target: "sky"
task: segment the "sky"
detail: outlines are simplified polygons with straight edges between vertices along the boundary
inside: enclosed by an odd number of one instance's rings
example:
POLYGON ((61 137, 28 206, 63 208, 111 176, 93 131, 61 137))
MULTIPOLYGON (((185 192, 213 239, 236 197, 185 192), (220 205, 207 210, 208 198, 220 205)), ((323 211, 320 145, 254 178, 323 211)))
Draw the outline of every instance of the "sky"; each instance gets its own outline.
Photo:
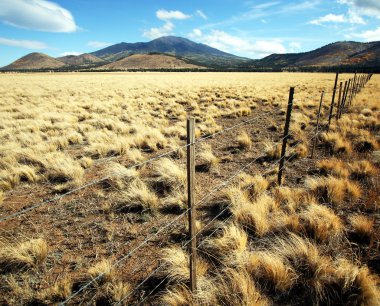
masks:
POLYGON ((6 65, 20 57, 32 52, 40 52, 56 57, 71 54, 75 55, 95 51, 116 43, 125 42, 145 42, 162 36, 171 35, 184 37, 200 43, 204 43, 229 53, 250 58, 261 58, 273 53, 303 52, 312 50, 332 42, 350 40, 365 42, 372 41, 380 41, 380 0, 276 0, 272 1, 204 0, 179 1, 169 0, 12 0, 0 0, 0 66, 6 65))

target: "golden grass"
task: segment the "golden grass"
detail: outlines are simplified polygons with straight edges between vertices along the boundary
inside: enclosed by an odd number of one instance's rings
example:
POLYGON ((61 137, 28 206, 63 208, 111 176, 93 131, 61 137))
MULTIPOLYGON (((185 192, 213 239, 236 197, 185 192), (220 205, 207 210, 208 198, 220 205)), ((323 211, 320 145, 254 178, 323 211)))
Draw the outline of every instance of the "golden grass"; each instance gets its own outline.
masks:
POLYGON ((317 169, 319 169, 323 175, 328 175, 330 174, 341 178, 345 178, 349 177, 350 173, 346 164, 342 161, 338 159, 334 158, 330 159, 325 159, 317 162, 316 165, 317 169))
POLYGON ((321 140, 324 145, 331 150, 332 153, 337 154, 348 154, 352 152, 352 148, 350 143, 349 140, 340 134, 336 132, 332 132, 326 133, 325 132, 321 134, 321 140))
POLYGON ((237 137, 238 147, 242 150, 246 150, 251 148, 252 146, 252 141, 250 137, 247 133, 246 131, 242 131, 237 137))
POLYGON ((113 262, 111 260, 105 259, 104 259, 93 266, 89 268, 87 272, 90 279, 94 279, 97 278, 96 285, 100 285, 114 281, 116 276, 112 266, 113 262))
POLYGON ((4 271, 12 271, 23 270, 27 269, 34 268, 42 264, 45 260, 47 256, 48 252, 48 248, 47 244, 45 240, 41 238, 37 239, 32 239, 28 241, 20 242, 12 244, 8 241, 0 240, 0 269, 4 271))
POLYGON ((307 178, 305 182, 306 187, 310 189, 320 202, 325 202, 332 203, 336 205, 340 205, 343 201, 348 200, 351 202, 355 202, 360 198, 361 194, 361 187, 357 184, 346 179, 337 178, 330 176, 329 177, 311 178, 307 178))
POLYGON ((253 306, 261 306, 270 305, 270 303, 258 290, 248 272, 243 269, 235 270, 231 269, 227 269, 216 281, 216 293, 217 305, 246 306, 250 305, 253 306))
POLYGON ((127 190, 122 193, 123 205, 127 210, 129 208, 134 209, 144 210, 154 212, 159 207, 160 201, 157 195, 148 187, 146 183, 139 179, 135 179, 129 186, 127 190))
POLYGON ((153 167, 151 177, 152 175, 152 181, 157 184, 159 188, 170 191, 175 190, 184 191, 186 184, 187 175, 185 170, 178 165, 172 160, 168 158, 163 158, 153 163, 153 167))
POLYGON ((244 265, 246 269, 253 277, 256 281, 264 285, 265 287, 270 286, 275 290, 284 293, 290 290, 293 286, 298 277, 292 267, 287 264, 282 257, 275 253, 268 251, 260 251, 258 252, 253 252, 249 253, 246 260, 244 265))
POLYGON ((344 229, 344 225, 340 219, 332 210, 327 207, 317 204, 310 204, 305 210, 300 213, 301 222, 304 226, 306 231, 314 238, 320 241, 324 241, 338 237, 342 235, 344 229))
POLYGON ((358 236, 361 240, 370 240, 373 234, 374 230, 374 220, 366 216, 362 215, 354 215, 350 216, 349 221, 354 231, 358 236))
POLYGON ((254 203, 245 203, 241 206, 233 209, 233 213, 237 222, 250 231, 254 232, 259 237, 264 235, 271 230, 270 215, 278 209, 277 203, 268 195, 264 194, 255 200, 254 203))
POLYGON ((350 171, 351 177, 357 180, 364 181, 362 180, 367 180, 375 176, 378 172, 378 170, 367 160, 363 160, 359 161, 355 161, 349 164, 348 166, 350 171))
POLYGON ((248 236, 243 230, 236 226, 232 224, 227 226, 223 228, 223 231, 221 236, 217 238, 210 238, 203 241, 202 246, 202 250, 205 250, 206 254, 212 254, 213 257, 220 258, 228 264, 232 261, 236 261, 246 250, 248 241, 248 236))
POLYGON ((196 166, 196 170, 204 172, 215 171, 219 170, 218 169, 219 163, 220 162, 218 157, 217 157, 213 154, 211 146, 207 144, 202 144, 201 148, 199 153, 196 154, 196 160, 197 158, 196 166))
MULTIPOLYGON (((164 277, 168 276, 170 282, 179 283, 188 282, 190 278, 189 265, 189 254, 182 249, 177 247, 162 249, 162 262, 163 268, 160 272, 164 277)), ((209 269, 209 265, 199 257, 197 259, 197 276, 200 282, 202 282, 202 278, 204 278, 209 269)))
POLYGON ((105 187, 111 187, 120 190, 124 189, 129 186, 130 183, 137 179, 139 174, 135 168, 133 168, 129 169, 118 163, 113 162, 109 162, 111 163, 106 164, 106 176, 108 177, 104 182, 105 187))

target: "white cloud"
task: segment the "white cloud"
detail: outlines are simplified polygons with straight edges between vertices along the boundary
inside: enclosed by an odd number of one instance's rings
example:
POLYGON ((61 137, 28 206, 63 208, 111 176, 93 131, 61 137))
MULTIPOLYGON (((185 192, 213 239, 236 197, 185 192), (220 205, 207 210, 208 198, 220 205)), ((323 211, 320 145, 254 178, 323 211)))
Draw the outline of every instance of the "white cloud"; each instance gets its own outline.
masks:
POLYGON ((73 55, 77 56, 83 54, 83 52, 69 51, 68 52, 64 52, 59 55, 60 56, 66 56, 73 55))
POLYGON ((346 22, 346 20, 343 14, 335 15, 337 14, 331 14, 331 13, 326 15, 310 21, 309 23, 311 24, 320 25, 324 23, 342 23, 346 22))
POLYGON ((188 34, 188 37, 193 38, 193 39, 201 37, 203 33, 202 32, 200 29, 196 28, 192 30, 192 32, 188 34))
POLYGON ((171 34, 172 34, 172 30, 174 29, 174 25, 172 22, 168 21, 161 27, 157 28, 152 28, 143 32, 143 36, 147 37, 151 39, 155 39, 163 36, 167 36, 171 34))
POLYGON ((289 52, 294 53, 300 50, 301 48, 301 44, 298 42, 293 42, 289 43, 289 52))
POLYGON ((187 15, 182 12, 177 10, 175 11, 169 11, 161 9, 156 12, 156 17, 161 20, 165 21, 165 24, 163 26, 154 28, 150 28, 149 30, 144 30, 143 35, 144 36, 149 38, 152 39, 158 38, 164 36, 171 35, 174 28, 174 23, 170 20, 183 20, 191 18, 191 15, 187 15))
POLYGON ((45 0, 0 0, 0 19, 5 23, 16 27, 41 31, 52 32, 75 32, 78 28, 71 13, 57 4, 53 2, 45 0))
POLYGON ((112 43, 99 41, 90 41, 86 44, 90 47, 93 48, 104 48, 109 46, 113 44, 112 43))
POLYGON ((349 23, 354 24, 366 24, 366 23, 362 17, 355 11, 351 9, 350 8, 348 12, 348 16, 347 18, 349 23))
POLYGON ((205 20, 209 19, 208 18, 206 14, 201 10, 197 10, 196 13, 197 15, 205 20))
POLYGON ((350 37, 354 37, 359 38, 367 42, 374 41, 380 41, 380 27, 378 27, 378 28, 374 30, 370 30, 364 31, 358 34, 351 34, 350 37))
POLYGON ((4 45, 8 46, 17 47, 28 49, 37 50, 47 49, 48 47, 45 43, 37 41, 27 40, 21 40, 9 39, 0 37, 0 45, 4 45))
POLYGON ((363 15, 368 16, 375 17, 380 19, 380 1, 378 0, 338 0, 338 3, 347 5, 359 15, 363 15))
POLYGON ((321 25, 325 23, 340 23, 361 24, 366 24, 366 23, 362 17, 355 11, 351 9, 349 9, 346 16, 343 14, 338 14, 340 15, 330 13, 326 15, 310 21, 309 23, 312 24, 317 25, 321 25))
POLYGON ((187 15, 182 12, 177 10, 175 11, 169 11, 161 9, 156 12, 156 15, 158 19, 166 21, 167 20, 175 19, 180 20, 188 19, 192 16, 191 15, 187 15))
POLYGON ((223 31, 213 30, 210 34, 204 35, 198 39, 202 42, 208 45, 223 51, 231 53, 254 58, 263 57, 275 53, 285 53, 286 49, 280 41, 274 40, 264 40, 250 41, 244 38, 239 37, 231 35, 223 31))

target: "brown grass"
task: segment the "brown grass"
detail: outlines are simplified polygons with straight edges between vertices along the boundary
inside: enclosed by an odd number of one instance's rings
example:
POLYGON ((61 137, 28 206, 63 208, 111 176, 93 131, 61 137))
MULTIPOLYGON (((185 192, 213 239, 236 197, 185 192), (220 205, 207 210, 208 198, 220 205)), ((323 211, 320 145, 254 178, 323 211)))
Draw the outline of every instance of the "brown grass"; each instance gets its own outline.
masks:
POLYGON ((37 239, 32 239, 28 241, 21 242, 15 243, 11 243, 8 241, 0 240, 0 269, 3 271, 16 271, 34 268, 42 264, 45 260, 47 256, 48 252, 48 248, 47 244, 45 240, 41 238, 37 239))

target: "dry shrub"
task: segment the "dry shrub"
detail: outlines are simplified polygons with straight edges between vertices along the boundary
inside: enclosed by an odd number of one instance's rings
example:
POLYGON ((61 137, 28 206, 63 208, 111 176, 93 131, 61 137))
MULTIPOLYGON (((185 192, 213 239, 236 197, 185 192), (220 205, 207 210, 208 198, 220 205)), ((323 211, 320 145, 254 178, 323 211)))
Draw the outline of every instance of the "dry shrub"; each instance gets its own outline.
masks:
POLYGON ((227 263, 240 257, 247 248, 248 238, 247 234, 237 226, 232 224, 223 228, 223 231, 221 237, 215 238, 210 238, 206 240, 202 243, 202 250, 207 254, 212 254, 211 261, 213 258, 217 258, 227 263))
POLYGON ((273 191, 273 196, 275 200, 278 204, 280 206, 285 210, 291 213, 293 213, 299 210, 299 208, 303 205, 306 200, 305 198, 306 198, 305 190, 300 188, 292 188, 284 186, 277 186, 273 191))
POLYGON ((211 146, 206 144, 203 144, 200 152, 197 156, 196 170, 199 171, 203 172, 216 171, 218 170, 219 163, 219 159, 213 154, 211 146))
POLYGON ((252 141, 250 137, 247 133, 246 131, 242 131, 237 137, 238 147, 242 150, 247 150, 251 148, 252 146, 252 141))
POLYGON ((373 306, 380 304, 380 291, 379 289, 380 281, 378 276, 371 274, 366 266, 358 267, 345 259, 341 259, 336 263, 335 281, 338 285, 340 289, 339 296, 346 299, 340 302, 343 304, 366 305, 373 306))
POLYGON ((280 158, 281 156, 281 145, 279 144, 275 145, 271 143, 264 143, 265 151, 265 157, 270 160, 275 160, 280 158))
POLYGON ((52 302, 62 301, 68 298, 72 293, 72 284, 73 286, 71 279, 67 278, 63 278, 55 282, 55 284, 51 287, 41 292, 41 299, 45 301, 52 302))
POLYGON ((311 236, 319 241, 323 241, 335 238, 341 236, 344 229, 344 225, 338 216, 330 209, 324 206, 317 204, 310 204, 300 215, 301 220, 306 230, 311 236))
POLYGON ((321 142, 329 149, 330 149, 332 153, 339 154, 348 154, 352 152, 351 144, 350 143, 348 139, 343 137, 342 135, 336 132, 330 132, 328 133, 322 133, 320 137, 321 138, 321 142))
POLYGON ((135 179, 129 186, 127 190, 122 193, 123 202, 123 206, 122 208, 135 210, 136 209, 144 211, 148 211, 155 212, 159 205, 159 199, 155 193, 149 189, 149 188, 144 182, 139 179, 135 179))
POLYGON ((115 280, 116 276, 116 275, 113 269, 113 263, 110 259, 105 259, 97 263, 92 267, 88 269, 87 273, 90 279, 92 280, 97 279, 94 283, 97 285, 102 285, 106 283, 110 283, 115 280))
POLYGON ((178 190, 183 191, 186 185, 186 180, 187 178, 186 171, 183 169, 172 160, 168 158, 163 158, 153 163, 152 178, 153 183, 155 184, 160 191, 169 191, 178 190))
POLYGON ((270 305, 270 303, 257 289, 255 285, 248 272, 243 269, 236 270, 232 269, 226 269, 223 273, 218 276, 216 280, 216 293, 217 305, 242 306, 261 306, 270 305))
POLYGON ((301 143, 302 144, 299 144, 295 147, 293 149, 291 153, 291 157, 294 153, 294 158, 303 158, 307 157, 308 153, 308 149, 306 145, 301 143))
POLYGON ((45 260, 47 256, 48 251, 48 247, 46 241, 41 238, 37 239, 32 239, 28 241, 13 244, 7 241, 0 240, 0 270, 7 272, 8 271, 16 271, 23 270, 36 267, 42 264, 45 260))
POLYGON ((251 203, 249 200, 249 196, 247 192, 243 191, 237 186, 231 186, 220 191, 213 200, 208 206, 220 212, 224 211, 227 213, 233 213, 234 211, 238 211, 244 207, 247 206, 251 207, 251 203))
MULTIPOLYGON (((190 280, 189 263, 189 254, 182 249, 178 247, 173 247, 171 248, 167 248, 162 251, 162 261, 163 269, 161 269, 160 274, 164 277, 168 276, 169 282, 180 283, 187 282, 190 280)), ((202 282, 202 278, 205 278, 209 268, 208 264, 203 260, 199 257, 197 257, 197 276, 200 282, 202 282)))
POLYGON ((366 216, 362 215, 354 215, 350 216, 349 221, 353 229, 354 233, 358 236, 360 242, 361 241, 370 241, 371 238, 373 234, 374 228, 374 220, 366 216))
POLYGON ((105 296, 108 302, 111 303, 117 303, 122 301, 123 303, 124 304, 129 302, 129 299, 133 289, 133 287, 128 283, 120 281, 114 281, 110 283, 107 283, 105 290, 105 296))
POLYGON ((284 293, 290 290, 294 284, 297 278, 295 271, 286 263, 282 257, 276 254, 269 251, 261 251, 257 252, 249 253, 246 260, 244 265, 246 269, 253 277, 257 282, 264 285, 264 287, 269 287, 281 293, 284 293))
POLYGON ((342 178, 347 178, 349 175, 349 170, 347 169, 347 165, 342 161, 338 159, 334 158, 330 159, 326 159, 319 161, 316 163, 316 167, 319 169, 321 174, 326 176, 331 174, 332 175, 342 178))
POLYGON ((237 222, 250 231, 255 233, 256 235, 260 237, 264 235, 271 230, 270 215, 272 213, 278 209, 276 202, 268 195, 264 194, 257 199, 253 204, 240 206, 233 209, 233 213, 237 222))
POLYGON ((107 179, 104 180, 103 185, 107 188, 111 187, 116 189, 119 190, 125 189, 128 185, 136 179, 137 179, 139 174, 136 170, 137 169, 133 168, 129 169, 118 163, 113 162, 106 164, 106 173, 107 179))
POLYGON ((163 305, 174 306, 184 306, 193 305, 193 296, 191 292, 188 288, 188 286, 182 285, 173 288, 167 289, 163 294, 160 299, 163 305))
POLYGON ((78 183, 82 181, 83 176, 84 172, 80 164, 68 156, 58 153, 53 153, 48 155, 45 159, 44 164, 46 171, 44 175, 51 183, 59 184, 66 183, 70 181, 78 182, 78 183))
POLYGON ((291 233, 285 238, 276 238, 272 247, 272 252, 279 256, 289 263, 289 264, 299 276, 297 283, 311 294, 316 301, 324 297, 329 285, 332 273, 333 273, 332 264, 328 258, 320 255, 317 247, 309 241, 304 239, 297 235, 291 233))
POLYGON ((255 199, 259 196, 263 194, 269 187, 269 183, 267 179, 260 175, 251 176, 247 174, 243 174, 239 175, 239 182, 240 188, 244 191, 248 191, 248 193, 251 199, 255 199))
POLYGON ((310 178, 306 178, 305 184, 313 193, 317 197, 319 201, 324 202, 332 203, 336 205, 342 204, 343 200, 349 200, 351 203, 359 199, 361 195, 361 189, 359 185, 346 179, 342 179, 329 176, 330 177, 310 178))
POLYGON ((187 207, 187 193, 183 191, 175 191, 163 199, 162 204, 162 208, 167 212, 176 213, 180 213, 184 211, 187 207))
POLYGON ((94 163, 92 159, 88 157, 82 157, 79 161, 80 164, 82 168, 86 169, 90 168, 93 164, 94 163))
POLYGON ((363 161, 356 161, 348 164, 350 170, 351 176, 354 179, 362 181, 366 181, 373 177, 377 174, 377 170, 370 162, 366 160, 361 160, 363 161))

